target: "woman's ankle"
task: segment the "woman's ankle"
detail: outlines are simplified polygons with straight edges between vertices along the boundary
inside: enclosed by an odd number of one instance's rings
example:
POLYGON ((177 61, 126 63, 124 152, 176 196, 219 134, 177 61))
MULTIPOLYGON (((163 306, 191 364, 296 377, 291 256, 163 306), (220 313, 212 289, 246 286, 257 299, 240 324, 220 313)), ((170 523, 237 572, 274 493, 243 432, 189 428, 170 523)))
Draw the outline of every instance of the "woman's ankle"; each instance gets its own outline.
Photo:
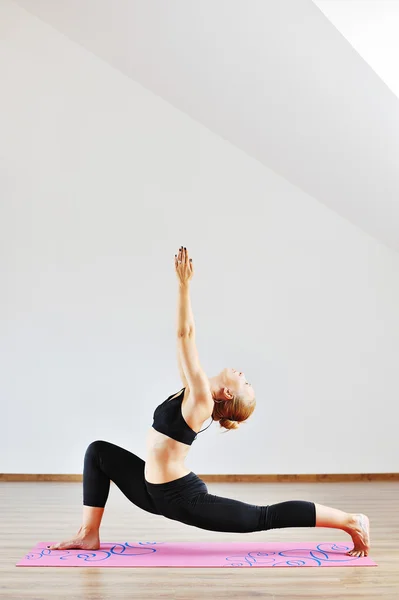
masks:
POLYGON ((354 513, 347 513, 348 515, 347 523, 346 524, 344 530, 345 531, 350 534, 352 532, 356 525, 357 521, 357 515, 354 513))
POLYGON ((82 524, 80 528, 79 533, 80 533, 84 535, 94 535, 94 534, 98 535, 99 533, 99 527, 89 524, 82 524))

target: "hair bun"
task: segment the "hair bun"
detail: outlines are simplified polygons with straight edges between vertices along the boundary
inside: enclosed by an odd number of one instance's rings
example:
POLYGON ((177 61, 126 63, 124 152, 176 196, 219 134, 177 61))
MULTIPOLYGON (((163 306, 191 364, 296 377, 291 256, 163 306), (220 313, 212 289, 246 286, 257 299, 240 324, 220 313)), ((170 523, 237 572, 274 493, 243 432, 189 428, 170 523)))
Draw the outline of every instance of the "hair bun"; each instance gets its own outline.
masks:
POLYGON ((227 418, 221 418, 219 422, 221 427, 222 427, 229 430, 234 429, 238 429, 239 425, 239 422, 234 420, 231 420, 227 418))

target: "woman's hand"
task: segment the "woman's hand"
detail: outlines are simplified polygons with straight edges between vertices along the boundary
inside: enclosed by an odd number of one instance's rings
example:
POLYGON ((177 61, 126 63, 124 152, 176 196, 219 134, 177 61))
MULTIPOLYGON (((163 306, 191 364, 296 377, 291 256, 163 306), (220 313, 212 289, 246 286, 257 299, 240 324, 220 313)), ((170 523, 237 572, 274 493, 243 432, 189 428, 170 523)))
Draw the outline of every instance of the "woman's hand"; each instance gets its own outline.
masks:
POLYGON ((193 276, 194 272, 192 261, 192 259, 189 259, 188 253, 186 248, 180 247, 178 255, 175 255, 175 268, 176 274, 180 284, 185 284, 189 282, 193 276))

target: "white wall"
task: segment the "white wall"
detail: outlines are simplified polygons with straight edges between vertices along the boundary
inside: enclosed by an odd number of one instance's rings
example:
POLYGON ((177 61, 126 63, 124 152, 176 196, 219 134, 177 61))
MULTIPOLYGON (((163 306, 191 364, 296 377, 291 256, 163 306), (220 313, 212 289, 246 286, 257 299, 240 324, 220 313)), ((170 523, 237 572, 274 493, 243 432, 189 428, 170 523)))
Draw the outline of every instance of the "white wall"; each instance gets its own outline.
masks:
POLYGON ((1 185, 1 373, 2 433, 0 437, 0 472, 81 473, 84 448, 94 439, 107 439, 144 457, 146 433, 156 405, 181 387, 175 358, 175 336, 177 285, 173 267, 175 250, 183 244, 191 251, 196 271, 191 288, 200 360, 210 377, 227 365, 242 369, 257 391, 258 405, 253 417, 237 432, 221 434, 216 423, 198 438, 189 454, 188 467, 199 473, 315 473, 390 472, 399 470, 397 423, 399 336, 399 256, 278 176, 7 0, 0 3, 1 69, 0 121, 1 185))

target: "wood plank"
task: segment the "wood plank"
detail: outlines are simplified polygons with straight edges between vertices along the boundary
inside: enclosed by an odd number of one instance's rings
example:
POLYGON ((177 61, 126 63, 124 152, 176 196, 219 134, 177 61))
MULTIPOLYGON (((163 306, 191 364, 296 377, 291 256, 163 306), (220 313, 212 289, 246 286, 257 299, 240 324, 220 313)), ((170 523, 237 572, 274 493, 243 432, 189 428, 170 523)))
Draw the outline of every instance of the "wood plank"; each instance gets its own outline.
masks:
MULTIPOLYGON (((205 482, 244 482, 248 483, 261 482, 267 483, 280 482, 345 482, 368 481, 399 481, 399 473, 374 473, 358 474, 353 474, 198 474, 205 482)), ((45 481, 74 482, 82 482, 82 474, 22 474, 0 473, 0 481, 19 482, 45 481)))
MULTIPOLYGON (((82 505, 82 485, 78 482, 42 482, 0 482, 0 597, 9 600, 64 600, 68 598, 112 600, 169 598, 175 600, 264 598, 270 600, 314 600, 326 599, 399 600, 399 484, 395 481, 372 481, 309 483, 304 482, 266 483, 231 483, 213 482, 208 486, 211 493, 256 504, 270 504, 295 499, 309 500, 351 512, 364 512, 370 517, 372 545, 370 555, 380 566, 367 568, 342 567, 336 568, 233 569, 153 568, 140 569, 18 568, 14 565, 40 541, 61 541, 75 535, 80 525, 82 505)), ((250 541, 317 541, 350 542, 350 537, 343 531, 323 528, 289 528, 249 534, 226 534, 203 530, 142 511, 127 500, 116 486, 112 485, 101 529, 101 540, 106 541, 242 541, 244 535, 250 541)))

